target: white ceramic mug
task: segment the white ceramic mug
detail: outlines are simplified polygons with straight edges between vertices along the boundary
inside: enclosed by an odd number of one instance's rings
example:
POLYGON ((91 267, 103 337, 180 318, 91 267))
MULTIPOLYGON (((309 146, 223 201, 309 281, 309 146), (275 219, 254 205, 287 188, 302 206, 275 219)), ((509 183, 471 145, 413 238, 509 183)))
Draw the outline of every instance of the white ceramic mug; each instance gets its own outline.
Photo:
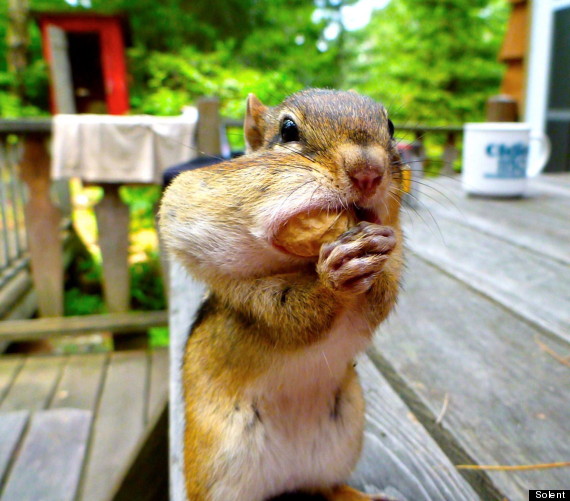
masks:
POLYGON ((467 123, 464 127, 462 178, 463 189, 468 193, 476 195, 504 197, 513 197, 523 195, 526 189, 528 178, 538 175, 544 168, 550 155, 550 142, 546 135, 532 133, 530 124, 515 122, 491 122, 487 123, 467 123))

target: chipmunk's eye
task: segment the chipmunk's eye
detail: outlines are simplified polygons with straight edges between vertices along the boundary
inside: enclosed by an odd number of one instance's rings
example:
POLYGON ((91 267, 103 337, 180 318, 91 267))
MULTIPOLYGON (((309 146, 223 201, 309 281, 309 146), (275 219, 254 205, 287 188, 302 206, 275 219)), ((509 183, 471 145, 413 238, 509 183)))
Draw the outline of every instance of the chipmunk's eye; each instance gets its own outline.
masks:
POLYGON ((287 117, 283 121, 281 127, 281 137, 283 142, 290 142, 299 140, 299 131, 297 125, 291 118, 287 117))
POLYGON ((393 140, 394 137, 395 129, 393 122, 389 119, 388 120, 388 128, 390 136, 393 140))

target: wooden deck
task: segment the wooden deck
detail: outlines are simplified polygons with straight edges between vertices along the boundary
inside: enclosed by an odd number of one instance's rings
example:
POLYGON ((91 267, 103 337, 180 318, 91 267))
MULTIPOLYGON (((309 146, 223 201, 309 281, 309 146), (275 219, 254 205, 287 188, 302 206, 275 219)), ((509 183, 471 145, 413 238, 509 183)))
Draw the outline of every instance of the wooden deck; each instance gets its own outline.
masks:
MULTIPOLYGON (((403 291, 396 311, 378 331, 373 347, 358 362, 367 401, 367 426, 363 456, 350 482, 369 492, 383 491, 402 501, 527 500, 529 489, 570 489, 570 469, 552 463, 570 462, 570 175, 555 175, 536 180, 528 197, 515 200, 495 200, 465 197, 457 179, 426 180, 418 208, 406 210, 407 262, 403 291), (457 465, 492 465, 502 469, 465 470, 457 465)), ((151 491, 145 479, 162 466, 156 451, 165 449, 165 425, 153 442, 150 438, 166 410, 168 356, 164 351, 58 356, 0 356, 0 500, 126 500, 163 499, 167 490, 151 491)), ((201 287, 191 283, 172 266, 171 363, 178 370, 184 338, 193 310, 200 301, 201 287)), ((171 396, 172 501, 184 500, 180 469, 180 393, 175 370, 171 396)))
MULTIPOLYGON (((570 467, 553 467, 552 463, 570 462, 570 230, 570 175, 556 175, 535 181, 527 198, 499 200, 466 197, 462 192, 458 178, 425 180, 417 209, 406 209, 407 263, 403 290, 396 312, 380 327, 371 350, 357 362, 367 401, 367 425, 363 455, 350 483, 370 493, 381 491, 402 501, 528 500, 528 489, 570 489, 570 467), (464 470, 461 466, 496 466, 502 469, 464 470), (547 464, 547 468, 532 467, 547 464)), ((174 266, 171 272, 171 363, 177 369, 193 309, 199 302, 201 288, 174 266)), ((171 395, 171 501, 185 501, 181 469, 180 381, 175 378, 171 395)))
POLYGON ((396 489, 406 500, 510 499, 527 501, 529 489, 570 489, 570 467, 559 467, 504 470, 461 470, 463 493, 450 481, 441 479, 449 464, 437 465, 440 450, 453 464, 519 466, 570 462, 570 191, 570 174, 546 176, 534 182, 528 197, 514 200, 495 200, 467 197, 462 193, 458 179, 427 180, 420 196, 421 204, 416 210, 409 210, 405 220, 408 251, 404 287, 396 312, 379 330, 365 366, 365 383, 369 396, 369 441, 366 449, 375 449, 378 454, 369 453, 360 467, 367 473, 364 483, 358 475, 357 482, 396 489), (374 367, 379 370, 410 410, 391 411, 388 403, 382 404, 369 387, 374 367), (410 422, 423 425, 423 442, 395 439, 410 422), (383 433, 378 433, 378 423, 383 423, 383 433), (394 419, 391 429, 385 422, 394 419))
MULTIPOLYGON (((142 452, 152 431, 166 411, 168 380, 168 355, 166 349, 152 352, 139 351, 59 356, 0 356, 0 500, 5 501, 103 501, 125 493, 122 488, 136 459, 142 452)), ((154 468, 166 470, 165 456, 162 463, 155 457, 154 468)))

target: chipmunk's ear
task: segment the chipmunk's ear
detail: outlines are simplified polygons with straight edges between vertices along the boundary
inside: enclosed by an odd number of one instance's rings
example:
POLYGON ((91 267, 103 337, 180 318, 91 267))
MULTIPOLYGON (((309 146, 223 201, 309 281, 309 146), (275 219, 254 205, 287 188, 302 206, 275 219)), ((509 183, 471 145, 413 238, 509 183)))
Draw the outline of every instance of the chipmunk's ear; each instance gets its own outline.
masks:
POLYGON ((244 123, 244 132, 246 144, 246 154, 256 150, 262 146, 265 129, 265 123, 264 116, 268 108, 253 94, 249 94, 247 100, 247 108, 244 123))

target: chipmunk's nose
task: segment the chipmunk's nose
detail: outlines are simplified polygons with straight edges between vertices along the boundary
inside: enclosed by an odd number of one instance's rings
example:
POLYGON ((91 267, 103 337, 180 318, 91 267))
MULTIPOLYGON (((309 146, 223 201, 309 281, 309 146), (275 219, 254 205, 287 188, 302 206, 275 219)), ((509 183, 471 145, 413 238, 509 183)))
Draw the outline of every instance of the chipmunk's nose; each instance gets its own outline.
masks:
POLYGON ((350 174, 350 178, 355 187, 366 197, 373 196, 382 180, 383 174, 382 170, 377 166, 371 166, 369 165, 350 174))
POLYGON ((388 162, 388 158, 384 149, 378 146, 366 146, 348 143, 341 146, 340 150, 341 160, 345 171, 354 189, 357 190, 361 197, 366 198, 372 197, 377 191, 386 173, 388 162))

